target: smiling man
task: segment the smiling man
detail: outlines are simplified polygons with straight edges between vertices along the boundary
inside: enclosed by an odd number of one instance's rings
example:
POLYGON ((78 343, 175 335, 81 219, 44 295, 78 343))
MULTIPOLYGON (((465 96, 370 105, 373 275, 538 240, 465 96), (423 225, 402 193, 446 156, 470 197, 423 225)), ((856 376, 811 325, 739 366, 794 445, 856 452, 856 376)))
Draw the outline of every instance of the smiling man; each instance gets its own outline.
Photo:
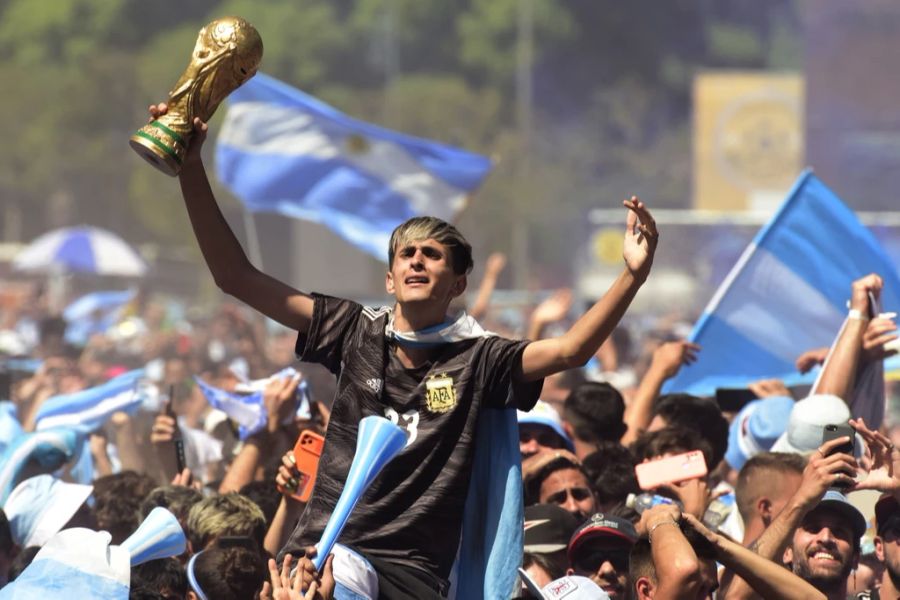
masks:
POLYGON ((859 558, 860 540, 866 528, 865 517, 839 492, 829 489, 817 506, 804 517, 800 525, 794 532, 791 543, 785 554, 785 562, 791 564, 793 572, 823 593, 831 600, 844 600, 847 595, 847 576, 856 566, 859 558))
MULTIPOLYGON (((198 119, 180 176, 182 193, 201 251, 219 288, 299 333, 296 348, 300 360, 320 362, 339 378, 314 492, 285 550, 295 554, 318 542, 343 486, 354 454, 359 419, 371 415, 385 416, 407 430, 408 444, 384 469, 352 512, 340 540, 351 554, 335 559, 336 598, 380 597, 421 599, 446 597, 451 568, 458 549, 475 448, 476 426, 483 408, 531 408, 537 400, 544 377, 587 363, 616 325, 650 272, 658 236, 655 223, 645 205, 635 197, 623 203, 628 210, 623 254, 625 267, 605 295, 561 336, 532 342, 505 339, 485 333, 469 315, 448 316, 449 304, 463 293, 473 264, 470 245, 454 226, 433 217, 416 217, 400 225, 392 235, 387 253, 386 291, 396 299, 392 308, 372 309, 347 300, 302 292, 259 271, 251 264, 220 211, 210 187, 199 153, 207 127, 198 119), (375 570, 379 588, 352 589, 354 578, 375 570)), ((167 111, 166 105, 150 107, 152 119, 167 111)))

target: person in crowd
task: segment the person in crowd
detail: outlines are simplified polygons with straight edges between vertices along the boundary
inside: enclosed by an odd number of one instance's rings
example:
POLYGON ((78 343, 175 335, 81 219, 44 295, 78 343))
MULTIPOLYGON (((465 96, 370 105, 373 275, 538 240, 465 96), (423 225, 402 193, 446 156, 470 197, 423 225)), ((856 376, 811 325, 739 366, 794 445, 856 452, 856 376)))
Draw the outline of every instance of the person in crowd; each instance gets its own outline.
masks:
POLYGON ((9 521, 4 511, 0 508, 0 589, 8 580, 8 576, 11 564, 16 554, 17 546, 14 541, 9 521))
POLYGON ((653 432, 672 426, 693 430, 703 437, 709 445, 712 452, 707 458, 707 466, 710 471, 715 470, 724 456, 728 445, 729 426, 716 402, 710 398, 702 398, 686 394, 668 394, 659 398, 654 409, 654 415, 647 430, 653 432))
POLYGON ((573 443, 575 455, 582 459, 598 449, 598 444, 604 441, 619 442, 627 429, 623 419, 625 408, 625 403, 621 393, 608 383, 586 382, 575 388, 565 400, 563 414, 564 420, 563 427, 573 443))
MULTIPOLYGON (((386 468, 345 525, 343 542, 362 554, 379 574, 380 594, 422 598, 439 596, 447 590, 449 573, 458 549, 470 469, 473 462, 476 418, 482 406, 533 408, 545 376, 585 364, 617 324, 650 271, 658 237, 656 225, 644 204, 635 197, 624 202, 628 210, 624 248, 625 268, 606 294, 562 336, 533 342, 508 340, 479 333, 465 316, 448 320, 449 303, 465 291, 472 264, 471 247, 453 226, 434 218, 413 218, 396 229, 389 244, 386 289, 396 300, 392 310, 371 310, 352 302, 299 291, 260 272, 251 264, 218 207, 203 166, 200 153, 207 126, 197 118, 194 136, 179 176, 184 199, 200 247, 218 287, 266 315, 298 332, 297 350, 301 360, 318 362, 341 376, 315 487, 295 532, 284 551, 295 552, 319 540, 354 454, 356 426, 363 415, 390 416, 408 432, 409 444, 386 468)), ((151 119, 165 113, 168 108, 163 104, 150 108, 151 119)))
POLYGON ((201 501, 203 497, 200 491, 192 487, 181 485, 165 485, 153 489, 142 501, 139 508, 139 520, 143 521, 155 507, 167 508, 178 520, 184 530, 187 526, 187 519, 191 509, 194 505, 201 501))
POLYGON ((743 526, 743 545, 749 545, 756 541, 763 532, 782 511, 800 485, 807 460, 797 454, 764 452, 754 456, 744 463, 739 473, 735 488, 736 504, 743 526))
POLYGON ((96 479, 94 483, 94 504, 93 509, 98 528, 110 532, 113 544, 121 544, 139 525, 139 509, 145 498, 155 486, 155 482, 148 476, 130 471, 125 472, 96 479))
POLYGON ((566 430, 557 410, 547 402, 539 400, 530 411, 517 411, 517 416, 520 452, 523 460, 540 452, 546 450, 564 449, 573 450, 574 446, 571 436, 566 430))
POLYGON ((635 460, 633 455, 629 449, 615 442, 605 442, 598 445, 598 449, 586 457, 583 462, 583 467, 595 496, 598 511, 606 513, 613 512, 622 517, 621 511, 629 494, 638 494, 640 491, 634 471, 635 460))
MULTIPOLYGON (((544 584, 565 575, 569 566, 567 547, 570 539, 580 523, 577 517, 567 510, 557 505, 549 504, 536 504, 525 507, 524 528, 524 551, 527 555, 535 557, 534 563, 546 572, 548 578, 544 584)), ((523 563, 523 568, 528 569, 523 563)))
POLYGON ((190 589, 187 595, 188 600, 216 599, 221 600, 242 600, 254 598, 261 589, 266 578, 266 561, 256 547, 256 540, 249 538, 226 538, 215 540, 211 546, 195 554, 188 563, 186 574, 190 589))
MULTIPOLYGON (((695 430, 676 426, 672 426, 644 434, 631 446, 637 462, 652 461, 696 450, 701 450, 708 466, 713 461, 711 446, 702 435, 695 430)), ((709 471, 707 475, 689 478, 672 484, 660 486, 654 492, 672 498, 680 502, 686 512, 698 518, 702 518, 709 503, 710 498, 709 471)))
POLYGON ((186 597, 188 590, 188 583, 184 567, 176 558, 162 558, 148 561, 142 564, 132 567, 131 574, 131 590, 142 587, 157 591, 165 600, 180 600, 186 597))
POLYGON ((750 402, 740 410, 729 425, 729 436, 725 459, 730 471, 725 477, 726 481, 733 484, 737 481, 738 474, 747 462, 759 453, 768 451, 785 431, 794 402, 790 395, 778 395, 764 397, 750 402))
POLYGON ((187 521, 187 533, 191 551, 196 553, 208 547, 218 539, 225 536, 244 536, 256 542, 258 548, 261 552, 267 526, 262 510, 246 497, 236 493, 228 493, 203 499, 191 507, 187 521))
POLYGON ((580 522, 596 510, 595 499, 586 475, 578 458, 573 454, 565 450, 553 450, 534 455, 523 463, 524 500, 526 505, 539 504, 554 504, 561 507, 577 517, 580 522))
POLYGON ((622 445, 630 445, 648 428, 654 416, 654 407, 664 383, 675 376, 683 365, 691 364, 696 361, 700 347, 695 344, 684 341, 676 340, 662 343, 654 349, 651 362, 624 414, 627 430, 621 440, 622 445))
POLYGON ((860 600, 883 600, 900 598, 900 501, 898 495, 885 493, 879 499, 875 507, 875 526, 876 530, 875 545, 875 555, 877 559, 883 566, 883 572, 877 588, 868 590, 857 595, 860 600))
POLYGON ((616 516, 596 513, 580 525, 570 540, 567 551, 571 566, 567 574, 587 577, 599 586, 613 600, 622 600, 628 597, 627 588, 627 579, 629 568, 629 555, 632 547, 638 538, 636 530, 630 521, 616 516))

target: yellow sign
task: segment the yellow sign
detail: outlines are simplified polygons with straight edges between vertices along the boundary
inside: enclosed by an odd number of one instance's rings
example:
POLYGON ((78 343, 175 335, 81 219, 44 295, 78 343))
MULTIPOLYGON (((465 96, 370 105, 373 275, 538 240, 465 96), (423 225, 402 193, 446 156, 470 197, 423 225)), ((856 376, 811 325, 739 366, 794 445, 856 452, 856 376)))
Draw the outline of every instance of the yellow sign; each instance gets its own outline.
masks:
POLYGON ((694 173, 694 207, 699 209, 722 210, 772 210, 779 205, 804 166, 803 123, 803 81, 798 74, 755 72, 706 72, 696 76, 694 83, 693 165, 694 173))
POLYGON ((435 413, 443 413, 451 410, 457 405, 457 397, 455 392, 453 379, 445 374, 429 377, 426 381, 426 405, 429 411, 435 413))

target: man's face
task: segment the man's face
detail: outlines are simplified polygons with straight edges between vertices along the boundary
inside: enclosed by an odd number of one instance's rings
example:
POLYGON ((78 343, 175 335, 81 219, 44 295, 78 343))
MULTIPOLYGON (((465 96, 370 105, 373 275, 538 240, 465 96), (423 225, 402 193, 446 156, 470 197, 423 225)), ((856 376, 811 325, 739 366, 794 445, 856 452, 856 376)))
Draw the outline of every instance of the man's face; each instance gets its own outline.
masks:
POLYGON ((875 546, 876 556, 884 565, 893 585, 900 590, 900 519, 895 519, 883 528, 879 536, 875 537, 875 546))
POLYGON ((424 240, 415 241, 397 249, 386 277, 386 288, 388 293, 394 295, 398 303, 405 304, 434 302, 447 304, 466 289, 466 275, 458 275, 454 272, 449 247, 431 238, 424 240))
POLYGON ((625 597, 629 562, 629 553, 631 544, 625 540, 611 536, 601 536, 584 542, 573 556, 572 573, 589 578, 606 592, 612 600, 620 600, 625 597))
POLYGON ((821 591, 826 592, 844 584, 849 573, 855 567, 858 557, 853 538, 853 530, 848 520, 838 512, 828 507, 820 506, 809 513, 794 533, 789 553, 789 558, 793 564, 793 572, 821 591))
POLYGON ((558 449, 563 449, 565 445, 564 441, 554 430, 547 426, 538 424, 528 423, 519 423, 520 452, 523 459, 545 450, 558 449))
POLYGON ((595 499, 586 478, 577 468, 566 468, 552 472, 541 484, 539 495, 539 504, 556 504, 582 520, 595 512, 595 499))

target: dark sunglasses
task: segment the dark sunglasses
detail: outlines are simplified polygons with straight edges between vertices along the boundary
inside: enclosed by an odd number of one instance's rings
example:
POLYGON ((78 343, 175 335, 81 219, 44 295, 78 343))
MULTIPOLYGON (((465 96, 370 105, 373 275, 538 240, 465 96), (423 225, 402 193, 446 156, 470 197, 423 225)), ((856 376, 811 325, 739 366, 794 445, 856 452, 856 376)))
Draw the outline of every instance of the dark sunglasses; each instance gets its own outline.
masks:
POLYGON ((601 567, 604 562, 609 562, 617 572, 623 572, 628 569, 630 549, 599 549, 593 549, 579 550, 573 560, 573 566, 576 572, 585 573, 594 573, 601 567))
POLYGON ((592 496, 592 492, 588 488, 580 487, 574 487, 572 488, 564 489, 554 493, 546 498, 545 503, 561 505, 565 503, 568 495, 571 495, 575 501, 582 501, 586 500, 592 496))

